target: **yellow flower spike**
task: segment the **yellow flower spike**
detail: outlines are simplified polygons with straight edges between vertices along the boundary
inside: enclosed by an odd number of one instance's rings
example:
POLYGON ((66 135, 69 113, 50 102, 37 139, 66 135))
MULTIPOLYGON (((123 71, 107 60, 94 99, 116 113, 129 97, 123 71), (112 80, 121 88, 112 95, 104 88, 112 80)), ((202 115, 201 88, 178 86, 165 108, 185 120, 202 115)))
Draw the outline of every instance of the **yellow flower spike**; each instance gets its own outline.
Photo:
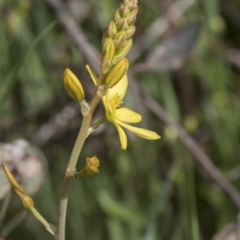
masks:
POLYGON ((103 54, 101 65, 101 70, 103 74, 107 73, 111 67, 112 65, 111 63, 115 55, 115 46, 114 42, 112 38, 106 38, 103 44, 103 54))
POLYGON ((112 68, 107 74, 104 78, 103 81, 103 85, 107 85, 110 88, 117 84, 122 78, 126 73, 128 69, 129 65, 129 60, 126 58, 124 58, 115 65, 112 68))
MULTIPOLYGON (((116 64, 124 58, 132 47, 132 39, 131 39, 135 32, 135 28, 134 24, 136 19, 136 17, 138 10, 138 5, 137 7, 138 1, 136 0, 124 0, 113 16, 113 21, 110 22, 110 23, 104 32, 103 36, 103 40, 104 40, 109 37, 113 39, 114 40, 115 48, 115 55, 113 60, 111 63, 112 66, 116 64)), ((104 78, 103 74, 107 74, 108 70, 108 65, 105 63, 101 68, 102 74, 100 79, 104 78), (107 67, 104 66, 107 65, 107 67)))
POLYGON ((31 209, 34 205, 34 203, 32 199, 22 188, 15 179, 14 177, 7 167, 7 166, 4 162, 3 165, 3 169, 9 181, 13 187, 18 196, 20 197, 25 208, 31 209))
POLYGON ((63 75, 63 84, 66 91, 70 97, 77 101, 81 102, 84 98, 84 91, 82 86, 80 82, 73 72, 70 69, 66 68, 63 75))
POLYGON ((114 64, 118 62, 125 57, 130 50, 132 46, 133 42, 133 41, 130 37, 130 39, 126 41, 125 45, 118 51, 115 54, 115 56, 113 60, 112 59, 112 64, 114 64))
POLYGON ((122 19, 122 17, 120 13, 119 9, 117 9, 114 15, 114 19, 116 22, 122 19))
POLYGON ((86 160, 86 166, 83 168, 82 168, 80 172, 81 176, 85 177, 92 176, 98 173, 99 171, 100 162, 98 158, 96 156, 92 156, 94 157, 88 158, 86 160))

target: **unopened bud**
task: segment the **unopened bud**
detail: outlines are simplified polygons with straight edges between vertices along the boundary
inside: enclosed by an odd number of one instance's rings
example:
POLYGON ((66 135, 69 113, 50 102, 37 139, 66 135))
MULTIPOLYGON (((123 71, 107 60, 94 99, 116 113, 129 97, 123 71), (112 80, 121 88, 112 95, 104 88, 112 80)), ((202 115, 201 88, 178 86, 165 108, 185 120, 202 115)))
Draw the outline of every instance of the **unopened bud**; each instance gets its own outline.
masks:
POLYGON ((126 73, 128 69, 129 65, 129 60, 126 58, 124 58, 115 65, 112 68, 107 74, 103 80, 103 85, 107 85, 110 88, 117 84, 122 78, 126 73))
POLYGON ((119 9, 119 13, 122 18, 124 18, 129 17, 129 16, 134 14, 135 16, 137 12, 136 13, 137 7, 137 2, 133 1, 124 1, 123 4, 122 3, 119 9))
POLYGON ((115 37, 114 36, 114 41, 116 50, 118 50, 124 46, 127 39, 127 33, 126 35, 125 31, 120 31, 120 33, 119 31, 115 37))
POLYGON ((137 10, 137 3, 136 2, 132 2, 128 4, 128 8, 130 12, 133 12, 136 8, 137 10))
POLYGON ((119 9, 117 10, 116 11, 114 15, 114 19, 116 22, 120 20, 121 19, 122 19, 119 9))
POLYGON ((99 167, 100 163, 99 159, 95 156, 94 156, 90 158, 87 158, 86 161, 86 165, 85 167, 81 169, 80 174, 80 175, 84 177, 91 176, 92 176, 98 173, 99 171, 99 167))
POLYGON ((127 35, 127 39, 130 39, 134 34, 136 30, 136 28, 134 25, 129 28, 125 30, 124 30, 127 35))
POLYGON ((124 17, 125 17, 129 16, 130 12, 130 10, 128 6, 126 6, 122 5, 120 8, 121 12, 121 16, 124 17))
POLYGON ((107 28, 107 33, 109 37, 114 38, 118 31, 116 23, 113 21, 111 21, 107 28))
POLYGON ((115 64, 125 57, 130 50, 132 46, 133 42, 132 39, 128 39, 130 40, 127 40, 125 44, 119 51, 115 53, 115 56, 113 60, 112 59, 112 64, 115 64))
POLYGON ((101 63, 101 70, 103 74, 107 73, 109 69, 110 69, 112 65, 111 63, 115 55, 115 47, 114 42, 112 38, 106 38, 106 39, 103 44, 103 55, 101 63))
POLYGON ((124 31, 124 30, 129 28, 130 26, 128 23, 127 19, 129 18, 123 18, 121 19, 120 20, 116 22, 118 30, 120 31, 120 30, 124 31))
POLYGON ((80 82, 76 76, 72 72, 70 69, 66 68, 63 75, 63 84, 66 91, 70 97, 77 101, 81 101, 80 102, 84 99, 84 91, 80 82))
MULTIPOLYGON (((136 14, 132 14, 132 15, 126 18, 126 23, 127 21, 128 26, 130 26, 134 24, 136 20, 136 14)), ((136 12, 137 14, 137 11, 136 12)))
POLYGON ((34 203, 32 199, 22 188, 15 179, 14 177, 7 167, 7 166, 4 162, 3 165, 3 169, 9 181, 13 187, 18 196, 20 197, 25 208, 31 209, 33 207, 34 203))

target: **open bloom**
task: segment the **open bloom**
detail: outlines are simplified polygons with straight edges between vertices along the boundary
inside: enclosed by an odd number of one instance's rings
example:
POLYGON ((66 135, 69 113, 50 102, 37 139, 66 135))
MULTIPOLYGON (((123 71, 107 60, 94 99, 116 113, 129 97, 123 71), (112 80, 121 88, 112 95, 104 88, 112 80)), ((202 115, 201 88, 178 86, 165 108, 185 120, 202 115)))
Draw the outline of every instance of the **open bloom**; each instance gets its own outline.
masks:
POLYGON ((124 96, 125 96, 128 84, 128 80, 126 74, 115 86, 108 90, 107 94, 102 99, 105 109, 106 113, 106 117, 108 121, 114 124, 118 131, 120 139, 122 149, 126 149, 127 145, 127 138, 125 133, 122 127, 127 129, 135 134, 140 137, 150 140, 155 140, 161 138, 157 133, 142 128, 134 127, 126 123, 136 123, 140 122, 142 118, 141 115, 127 108, 121 107, 123 100, 124 96))

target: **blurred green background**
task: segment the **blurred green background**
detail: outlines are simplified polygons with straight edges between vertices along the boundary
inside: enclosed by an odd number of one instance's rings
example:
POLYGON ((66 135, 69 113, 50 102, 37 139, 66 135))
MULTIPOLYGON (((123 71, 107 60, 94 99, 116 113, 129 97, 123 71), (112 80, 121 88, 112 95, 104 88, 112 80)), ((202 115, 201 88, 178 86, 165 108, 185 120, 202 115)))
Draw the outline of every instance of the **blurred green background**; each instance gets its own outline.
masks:
MULTIPOLYGON (((78 164, 79 169, 84 166, 86 157, 97 155, 101 162, 100 173, 92 178, 74 181, 71 190, 67 220, 67 240, 84 240, 192 240, 209 239, 224 226, 236 219, 238 211, 231 199, 225 195, 219 187, 211 181, 172 129, 164 124, 138 100, 137 92, 132 85, 123 105, 143 114, 143 122, 139 125, 158 132, 162 138, 158 141, 148 141, 129 134, 127 151, 121 151, 117 132, 113 126, 108 124, 90 137, 85 145, 78 164)), ((240 98, 240 0, 177 0, 139 0, 139 12, 136 24, 137 30, 133 40, 137 43, 157 18, 171 20, 165 30, 157 38, 147 37, 147 43, 144 49, 138 44, 134 51, 139 53, 138 58, 131 62, 135 81, 165 109, 167 113, 191 135, 206 152, 222 173, 239 189, 240 172, 239 168, 240 98)), ((66 94, 62 85, 62 73, 67 66, 81 79, 89 101, 94 91, 93 85, 85 69, 87 62, 85 57, 58 20, 55 10, 48 1, 30 0, 0 0, 1 19, 0 24, 0 142, 7 143, 19 138, 25 138, 41 148, 48 161, 48 170, 41 189, 33 196, 36 208, 52 223, 56 224, 59 195, 64 173, 81 121, 80 113, 76 113, 67 124, 59 124, 52 135, 46 139, 39 134, 43 126, 56 121, 55 117, 67 107, 74 109, 79 109, 66 94)), ((65 0, 66 8, 87 37, 90 44, 99 51, 101 47, 101 35, 121 1, 111 0, 65 0)), ((29 213, 17 226, 5 233, 6 239, 53 239, 38 222, 29 213)), ((22 205, 15 194, 11 200, 3 228, 14 218, 21 218, 22 205)), ((102 106, 96 112, 97 118, 104 114, 102 106)), ((158 31, 165 26, 157 25, 158 31)))

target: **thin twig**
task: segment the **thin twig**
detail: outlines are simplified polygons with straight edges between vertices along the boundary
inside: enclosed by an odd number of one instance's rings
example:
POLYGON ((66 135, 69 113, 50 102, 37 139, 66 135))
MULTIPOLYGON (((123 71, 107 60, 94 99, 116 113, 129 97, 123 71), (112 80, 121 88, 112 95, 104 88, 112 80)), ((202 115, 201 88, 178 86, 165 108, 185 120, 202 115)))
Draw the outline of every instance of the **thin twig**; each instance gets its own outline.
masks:
POLYGON ((230 182, 224 177, 204 151, 197 143, 194 139, 187 134, 184 129, 171 118, 164 110, 161 106, 142 90, 142 101, 145 105, 149 109, 162 121, 167 125, 175 129, 178 136, 187 147, 192 154, 195 158, 201 165, 207 173, 209 177, 216 182, 219 187, 223 189, 226 194, 230 197, 238 208, 240 211, 240 194, 230 182))

